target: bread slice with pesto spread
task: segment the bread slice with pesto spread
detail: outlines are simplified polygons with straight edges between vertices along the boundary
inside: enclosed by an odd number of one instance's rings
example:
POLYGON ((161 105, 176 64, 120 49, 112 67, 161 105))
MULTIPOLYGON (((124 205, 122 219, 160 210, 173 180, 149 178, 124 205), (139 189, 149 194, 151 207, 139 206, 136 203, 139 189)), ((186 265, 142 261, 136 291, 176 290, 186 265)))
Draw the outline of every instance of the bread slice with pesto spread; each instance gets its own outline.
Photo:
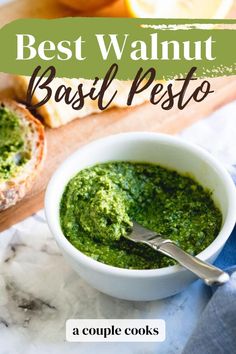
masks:
POLYGON ((35 118, 34 118, 24 106, 12 100, 2 99, 4 100, 0 100, 0 211, 1 211, 13 205, 18 201, 23 198, 30 189, 42 165, 46 151, 44 129, 42 124, 35 118))

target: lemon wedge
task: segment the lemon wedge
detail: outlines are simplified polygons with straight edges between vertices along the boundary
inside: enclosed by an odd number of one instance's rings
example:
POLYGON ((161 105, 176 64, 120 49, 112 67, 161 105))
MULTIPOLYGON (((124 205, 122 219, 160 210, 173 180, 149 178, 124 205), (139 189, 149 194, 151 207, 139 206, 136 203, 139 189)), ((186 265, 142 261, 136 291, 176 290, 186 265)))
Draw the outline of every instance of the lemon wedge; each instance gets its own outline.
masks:
POLYGON ((205 18, 209 19, 220 18, 224 18, 228 13, 234 2, 234 0, 210 0, 206 1, 202 0, 201 1, 197 0, 125 0, 127 8, 129 12, 132 17, 151 18, 205 18))

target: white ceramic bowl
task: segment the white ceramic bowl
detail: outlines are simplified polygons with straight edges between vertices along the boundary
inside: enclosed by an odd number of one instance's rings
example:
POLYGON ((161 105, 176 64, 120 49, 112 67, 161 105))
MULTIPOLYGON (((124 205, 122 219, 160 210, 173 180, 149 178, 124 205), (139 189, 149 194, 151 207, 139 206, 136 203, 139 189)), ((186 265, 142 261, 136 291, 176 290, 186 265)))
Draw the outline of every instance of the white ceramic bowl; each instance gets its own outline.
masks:
POLYGON ((220 232, 216 239, 202 252, 197 256, 202 260, 213 262, 222 249, 234 226, 236 219, 236 190, 231 178, 224 168, 205 150, 176 138, 167 135, 152 133, 125 133, 111 136, 93 142, 79 149, 63 162, 51 179, 46 192, 45 203, 46 216, 50 228, 64 256, 73 269, 92 286, 100 291, 115 297, 131 300, 151 300, 164 298, 179 292, 196 279, 194 275, 180 266, 173 266, 159 269, 145 270, 132 270, 113 267, 96 261, 77 250, 65 237, 60 226, 59 213, 59 207, 62 194, 66 185, 73 176, 82 169, 95 164, 109 161, 126 160, 156 163, 176 170, 182 173, 188 172, 202 185, 212 190, 215 202, 223 214, 223 224, 220 232))

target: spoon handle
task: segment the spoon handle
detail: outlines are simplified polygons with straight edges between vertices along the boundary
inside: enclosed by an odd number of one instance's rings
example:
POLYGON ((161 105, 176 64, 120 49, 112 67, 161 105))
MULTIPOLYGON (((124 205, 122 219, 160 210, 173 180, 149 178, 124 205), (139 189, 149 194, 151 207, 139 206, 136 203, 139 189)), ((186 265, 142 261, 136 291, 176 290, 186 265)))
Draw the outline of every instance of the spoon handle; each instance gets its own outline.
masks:
POLYGON ((163 242, 159 242, 159 241, 155 243, 155 238, 150 241, 152 242, 147 242, 151 247, 164 254, 174 259, 183 266, 195 274, 200 278, 208 285, 221 285, 225 283, 229 280, 229 275, 225 272, 216 267, 205 262, 187 253, 170 240, 163 240, 163 242))

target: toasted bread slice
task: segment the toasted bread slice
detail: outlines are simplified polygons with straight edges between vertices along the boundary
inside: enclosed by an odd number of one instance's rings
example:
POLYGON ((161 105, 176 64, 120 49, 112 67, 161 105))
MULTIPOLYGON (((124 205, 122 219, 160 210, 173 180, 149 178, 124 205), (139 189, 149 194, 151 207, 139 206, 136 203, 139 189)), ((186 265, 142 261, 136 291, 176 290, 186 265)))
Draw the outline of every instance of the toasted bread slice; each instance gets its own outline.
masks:
POLYGON ((25 107, 12 100, 0 99, 0 106, 5 108, 16 116, 19 120, 20 128, 22 131, 24 145, 27 149, 27 159, 25 163, 16 170, 18 171, 7 179, 0 176, 0 211, 5 209, 13 205, 18 201, 23 198, 30 189, 42 165, 46 152, 44 128, 40 121, 33 117, 25 107))

